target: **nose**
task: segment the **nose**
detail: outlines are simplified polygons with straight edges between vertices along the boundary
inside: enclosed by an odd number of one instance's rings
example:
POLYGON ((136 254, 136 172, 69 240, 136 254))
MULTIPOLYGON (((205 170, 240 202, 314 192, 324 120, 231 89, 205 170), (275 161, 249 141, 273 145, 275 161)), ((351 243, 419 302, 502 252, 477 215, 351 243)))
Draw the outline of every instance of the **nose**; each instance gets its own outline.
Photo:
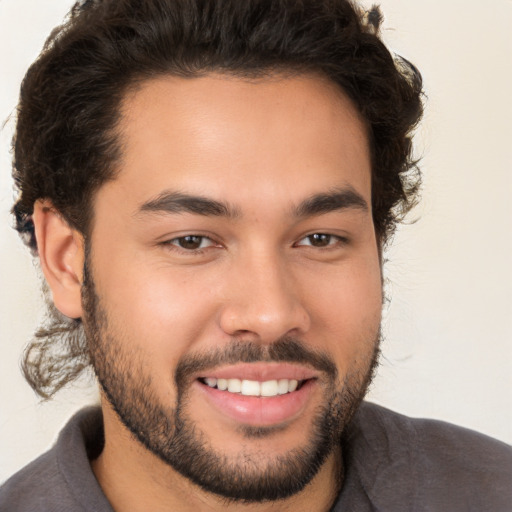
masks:
POLYGON ((238 263, 231 268, 230 276, 226 281, 226 289, 225 298, 220 315, 220 328, 230 336, 242 338, 248 337, 262 343, 271 343, 284 336, 301 335, 308 331, 311 321, 300 288, 300 283, 288 265, 277 256, 265 257, 260 255, 238 263))

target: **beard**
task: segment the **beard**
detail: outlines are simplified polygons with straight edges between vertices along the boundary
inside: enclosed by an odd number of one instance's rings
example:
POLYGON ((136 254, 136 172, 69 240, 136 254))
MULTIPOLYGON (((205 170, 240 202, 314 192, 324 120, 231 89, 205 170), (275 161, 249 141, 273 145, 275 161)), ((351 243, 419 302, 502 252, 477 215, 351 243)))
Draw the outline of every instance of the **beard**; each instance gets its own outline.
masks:
MULTIPOLYGON (((283 499, 298 493, 313 479, 328 457, 339 446, 342 433, 363 399, 377 366, 379 351, 379 334, 372 341, 372 350, 361 365, 340 382, 335 364, 327 354, 311 350, 298 339, 286 337, 267 345, 233 339, 231 343, 204 354, 187 354, 180 359, 173 375, 177 392, 174 407, 163 405, 157 395, 151 370, 147 365, 144 350, 126 349, 121 335, 116 337, 109 323, 107 313, 96 292, 89 266, 86 259, 82 292, 83 320, 91 362, 103 392, 122 423, 143 446, 166 464, 204 490, 231 501, 251 503, 283 499), (187 413, 191 378, 199 371, 213 369, 223 364, 235 364, 242 362, 284 362, 304 364, 321 372, 326 377, 322 392, 323 399, 315 411, 305 443, 283 454, 255 453, 242 447, 236 457, 228 457, 209 444, 206 426, 204 432, 187 413)), ((241 425, 238 432, 247 440, 260 440, 287 427, 241 425)))

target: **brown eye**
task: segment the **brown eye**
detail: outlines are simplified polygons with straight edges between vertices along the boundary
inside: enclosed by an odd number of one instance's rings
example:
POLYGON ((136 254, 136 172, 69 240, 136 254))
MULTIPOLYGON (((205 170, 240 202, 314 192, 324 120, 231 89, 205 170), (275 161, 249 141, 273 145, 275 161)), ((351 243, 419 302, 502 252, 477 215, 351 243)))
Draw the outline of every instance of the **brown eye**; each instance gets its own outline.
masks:
POLYGON ((310 245, 314 247, 324 247, 329 246, 332 242, 334 237, 332 235, 319 233, 315 233, 306 237, 309 243, 305 245, 310 245))
POLYGON ((185 250, 192 251, 202 249, 208 247, 214 243, 207 237, 199 235, 187 235, 185 236, 176 238, 167 242, 171 245, 173 245, 185 250))
POLYGON ((181 248, 191 250, 198 249, 201 245, 201 244, 203 237, 199 236, 192 235, 188 236, 177 238, 178 244, 181 248))
POLYGON ((315 233, 308 235, 298 241, 296 244, 297 247, 306 247, 322 249, 324 248, 329 249, 341 248, 349 244, 349 240, 344 237, 327 233, 315 233))

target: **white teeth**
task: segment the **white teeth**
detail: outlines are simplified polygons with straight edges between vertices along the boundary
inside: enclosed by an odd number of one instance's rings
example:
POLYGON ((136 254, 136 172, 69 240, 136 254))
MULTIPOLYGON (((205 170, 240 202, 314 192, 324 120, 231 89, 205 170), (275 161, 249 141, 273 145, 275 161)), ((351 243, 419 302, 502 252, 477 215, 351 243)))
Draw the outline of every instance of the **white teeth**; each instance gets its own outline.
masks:
POLYGON ((241 394, 247 396, 260 396, 261 394, 261 387, 260 382, 256 381, 244 380, 242 382, 241 390, 241 394))
POLYGON ((238 379, 228 379, 228 386, 227 390, 232 393, 237 393, 241 392, 242 386, 242 381, 238 379))
POLYGON ((262 382, 249 380, 231 379, 225 379, 209 377, 203 379, 205 384, 213 388, 234 393, 240 393, 246 396, 256 396, 271 397, 288 393, 296 390, 299 382, 293 379, 289 379, 271 380, 262 382))
POLYGON ((266 381, 261 383, 261 396, 276 396, 278 393, 278 385, 277 380, 273 380, 269 381, 266 381))
POLYGON ((217 379, 215 378, 205 378, 204 380, 206 384, 210 387, 216 387, 217 385, 217 379))
POLYGON ((278 394, 284 394, 288 393, 289 389, 289 380, 287 379, 282 379, 278 381, 278 394))

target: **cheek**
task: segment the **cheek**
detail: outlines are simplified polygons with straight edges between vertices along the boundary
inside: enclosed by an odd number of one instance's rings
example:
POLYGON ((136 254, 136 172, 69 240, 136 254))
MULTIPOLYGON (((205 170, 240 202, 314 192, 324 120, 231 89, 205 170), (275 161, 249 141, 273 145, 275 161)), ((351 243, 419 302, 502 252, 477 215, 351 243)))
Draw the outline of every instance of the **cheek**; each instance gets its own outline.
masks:
POLYGON ((320 344, 325 339, 324 347, 336 360, 338 367, 341 371, 348 371, 357 361, 366 360, 373 352, 378 339, 381 320, 382 304, 382 291, 380 267, 377 263, 369 266, 356 264, 340 269, 327 280, 322 293, 318 293, 314 303, 312 332, 317 331, 320 344))
POLYGON ((108 271, 98 276, 97 291, 108 314, 110 329, 115 334, 122 335, 124 346, 141 347, 145 353, 167 365, 175 364, 194 342, 204 336, 205 331, 211 328, 211 320, 215 315, 215 309, 207 281, 194 278, 188 272, 176 272, 163 265, 157 265, 142 261, 123 262, 118 258, 118 265, 110 267, 108 271))

